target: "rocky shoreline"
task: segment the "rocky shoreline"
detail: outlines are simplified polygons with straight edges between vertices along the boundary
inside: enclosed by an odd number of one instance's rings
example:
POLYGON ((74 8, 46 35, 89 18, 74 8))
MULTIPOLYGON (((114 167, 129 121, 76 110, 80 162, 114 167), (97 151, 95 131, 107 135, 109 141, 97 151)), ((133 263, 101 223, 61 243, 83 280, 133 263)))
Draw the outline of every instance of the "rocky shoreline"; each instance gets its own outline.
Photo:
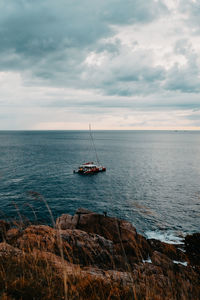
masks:
POLYGON ((78 209, 74 216, 65 214, 58 218, 54 227, 44 225, 12 226, 4 221, 0 221, 0 260, 1 264, 0 275, 0 299, 132 299, 200 299, 200 233, 186 236, 183 245, 172 245, 153 239, 148 239, 137 233, 136 229, 127 221, 92 212, 84 209, 78 209), (37 280, 40 273, 44 275, 44 282, 48 281, 45 274, 41 273, 39 268, 42 263, 43 269, 48 268, 49 273, 54 280, 47 287, 50 295, 39 290, 37 280), (57 279, 63 282, 58 289, 53 285, 57 279), (36 275, 33 271, 27 272, 33 267, 33 261, 37 267, 36 275), (13 271, 12 278, 8 277, 9 268, 13 271), (29 290, 24 283, 29 280, 29 290), (23 276, 20 273, 19 264, 22 269, 23 276), (27 268, 25 273, 23 268, 27 268), (16 285, 19 280, 20 284, 16 285), (23 285, 21 278, 23 277, 23 285), (51 289, 56 289, 50 292, 51 289))

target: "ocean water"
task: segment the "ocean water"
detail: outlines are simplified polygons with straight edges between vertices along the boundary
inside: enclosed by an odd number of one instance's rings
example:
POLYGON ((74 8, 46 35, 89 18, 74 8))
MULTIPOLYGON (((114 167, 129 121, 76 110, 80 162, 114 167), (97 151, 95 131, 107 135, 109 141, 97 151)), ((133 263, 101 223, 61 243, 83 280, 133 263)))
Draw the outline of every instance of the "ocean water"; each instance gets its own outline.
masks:
POLYGON ((46 204, 48 204, 55 218, 64 213, 73 214, 77 208, 82 207, 101 213, 107 211, 108 215, 125 219, 131 222, 139 232, 150 238, 156 238, 173 243, 179 242, 184 235, 200 231, 200 132, 185 131, 94 131, 93 135, 100 162, 107 167, 107 172, 89 176, 82 176, 78 174, 73 174, 73 170, 77 168, 80 163, 95 160, 95 154, 91 146, 91 139, 88 131, 0 131, 0 219, 18 219, 23 218, 31 221, 51 223, 51 219, 46 204), (35 192, 40 194, 40 197, 35 196, 35 192))

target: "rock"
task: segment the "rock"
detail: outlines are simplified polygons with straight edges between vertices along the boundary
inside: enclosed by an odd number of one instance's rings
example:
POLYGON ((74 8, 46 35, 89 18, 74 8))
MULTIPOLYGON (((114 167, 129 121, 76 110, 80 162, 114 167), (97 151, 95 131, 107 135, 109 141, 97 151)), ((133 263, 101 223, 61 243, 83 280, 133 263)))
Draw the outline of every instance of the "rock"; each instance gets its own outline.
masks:
POLYGON ((48 226, 40 225, 32 225, 23 230, 12 229, 8 232, 7 241, 11 243, 11 245, 29 253, 35 250, 46 251, 53 253, 59 256, 63 254, 66 260, 73 263, 79 264, 82 266, 93 266, 106 269, 112 269, 115 265, 119 269, 124 270, 125 266, 123 257, 123 253, 116 253, 114 246, 112 241, 108 240, 103 237, 96 234, 88 233, 78 229, 56 230, 48 226))
POLYGON ((89 214, 93 213, 93 212, 87 209, 83 208, 79 208, 77 209, 75 214, 89 214))
POLYGON ((10 223, 7 222, 3 220, 0 220, 0 242, 4 241, 5 239, 6 233, 9 229, 10 227, 10 223))
POLYGON ((12 228, 8 230, 6 234, 6 241, 11 244, 13 244, 16 239, 19 238, 20 234, 21 236, 21 230, 18 228, 12 228))
POLYGON ((88 233, 92 233, 97 234, 113 242, 116 251, 119 255, 123 256, 123 260, 127 260, 127 264, 131 264, 137 261, 141 261, 149 256, 151 249, 149 244, 145 238, 137 233, 135 228, 129 222, 115 218, 109 217, 81 209, 73 217, 68 215, 63 215, 57 219, 56 224, 57 228, 66 229, 79 229, 88 233))
POLYGON ((191 263, 191 264, 195 265, 200 266, 200 233, 195 233, 191 235, 187 235, 185 238, 185 247, 186 253, 191 263))
POLYGON ((102 237, 96 234, 87 233, 81 230, 75 229, 73 230, 69 229, 60 231, 60 236, 62 240, 64 255, 65 259, 73 263, 78 264, 82 266, 93 266, 105 269, 110 269, 114 268, 114 261, 118 262, 116 261, 114 251, 113 242, 102 237))
POLYGON ((78 215, 72 216, 68 214, 65 214, 61 215, 58 219, 57 217, 56 224, 56 228, 64 230, 67 229, 75 229, 78 221, 78 215))
POLYGON ((188 260, 187 256, 184 252, 179 249, 174 245, 159 241, 160 240, 152 239, 148 239, 148 241, 153 251, 157 251, 164 254, 168 257, 173 260, 184 262, 187 262, 188 260))
POLYGON ((22 251, 21 250, 10 245, 5 242, 1 242, 3 243, 0 243, 0 256, 10 256, 10 255, 14 256, 18 256, 22 254, 22 251))
MULTIPOLYGON (((68 289, 68 299, 81 299, 80 295, 85 299, 156 299, 175 300, 200 299, 200 274, 198 265, 199 257, 199 234, 190 235, 185 238, 186 253, 184 253, 175 246, 155 240, 147 240, 141 235, 137 233, 135 228, 128 222, 88 211, 80 208, 74 216, 64 215, 57 219, 56 228, 43 225, 33 225, 22 229, 14 228, 7 230, 5 236, 6 242, 0 244, 0 266, 3 265, 3 273, 0 269, 0 283, 5 282, 4 291, 7 286, 7 279, 11 274, 10 285, 13 292, 12 296, 19 292, 22 286, 22 293, 32 288, 26 299, 31 299, 32 295, 36 298, 40 291, 44 292, 42 286, 50 283, 53 291, 49 299, 64 299, 63 285, 62 280, 66 277, 68 289), (172 261, 189 261, 194 265, 183 266, 172 261), (57 287, 60 282, 57 296, 56 297, 57 287), (19 276, 21 280, 19 285, 19 276)), ((19 299, 23 298, 21 294, 17 294, 19 299)), ((45 291, 51 291, 47 285, 45 291)), ((44 299, 44 294, 41 295, 40 299, 44 299)))
POLYGON ((76 229, 80 220, 80 217, 81 215, 94 214, 94 213, 88 210, 83 208, 79 208, 76 212, 74 216, 72 216, 68 214, 64 214, 56 220, 56 228, 63 229, 63 230, 68 229, 76 229))
POLYGON ((57 253, 58 252, 57 239, 57 231, 54 229, 48 226, 44 225, 32 225, 23 230, 20 231, 15 229, 13 233, 13 231, 8 232, 7 242, 8 241, 9 242, 15 247, 27 252, 31 252, 34 249, 38 249, 48 251, 53 253, 57 253), (16 236, 13 235, 16 234, 16 236))
POLYGON ((171 269, 172 269, 174 265, 172 260, 165 255, 157 251, 154 251, 151 257, 152 262, 154 265, 162 267, 162 269, 166 270, 171 269))

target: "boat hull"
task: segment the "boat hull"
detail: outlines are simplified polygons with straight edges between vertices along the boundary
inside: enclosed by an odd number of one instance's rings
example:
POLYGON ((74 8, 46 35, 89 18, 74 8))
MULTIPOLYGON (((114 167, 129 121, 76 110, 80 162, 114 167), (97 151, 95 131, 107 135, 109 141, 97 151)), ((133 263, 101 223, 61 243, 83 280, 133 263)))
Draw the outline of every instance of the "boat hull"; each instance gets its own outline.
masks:
POLYGON ((104 167, 100 167, 102 168, 98 168, 87 170, 78 170, 77 173, 83 175, 91 175, 96 174, 100 172, 105 172, 106 170, 106 168, 104 167))

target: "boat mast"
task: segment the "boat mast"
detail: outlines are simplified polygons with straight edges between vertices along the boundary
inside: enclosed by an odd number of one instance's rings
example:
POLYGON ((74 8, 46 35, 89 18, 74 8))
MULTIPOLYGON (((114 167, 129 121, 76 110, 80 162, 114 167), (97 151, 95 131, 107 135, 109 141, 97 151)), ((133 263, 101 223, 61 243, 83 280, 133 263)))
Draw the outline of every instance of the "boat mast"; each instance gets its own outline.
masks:
POLYGON ((89 124, 89 130, 92 143, 95 153, 97 162, 99 164, 100 163, 99 160, 96 149, 94 141, 92 134, 91 128, 91 124, 89 124))

